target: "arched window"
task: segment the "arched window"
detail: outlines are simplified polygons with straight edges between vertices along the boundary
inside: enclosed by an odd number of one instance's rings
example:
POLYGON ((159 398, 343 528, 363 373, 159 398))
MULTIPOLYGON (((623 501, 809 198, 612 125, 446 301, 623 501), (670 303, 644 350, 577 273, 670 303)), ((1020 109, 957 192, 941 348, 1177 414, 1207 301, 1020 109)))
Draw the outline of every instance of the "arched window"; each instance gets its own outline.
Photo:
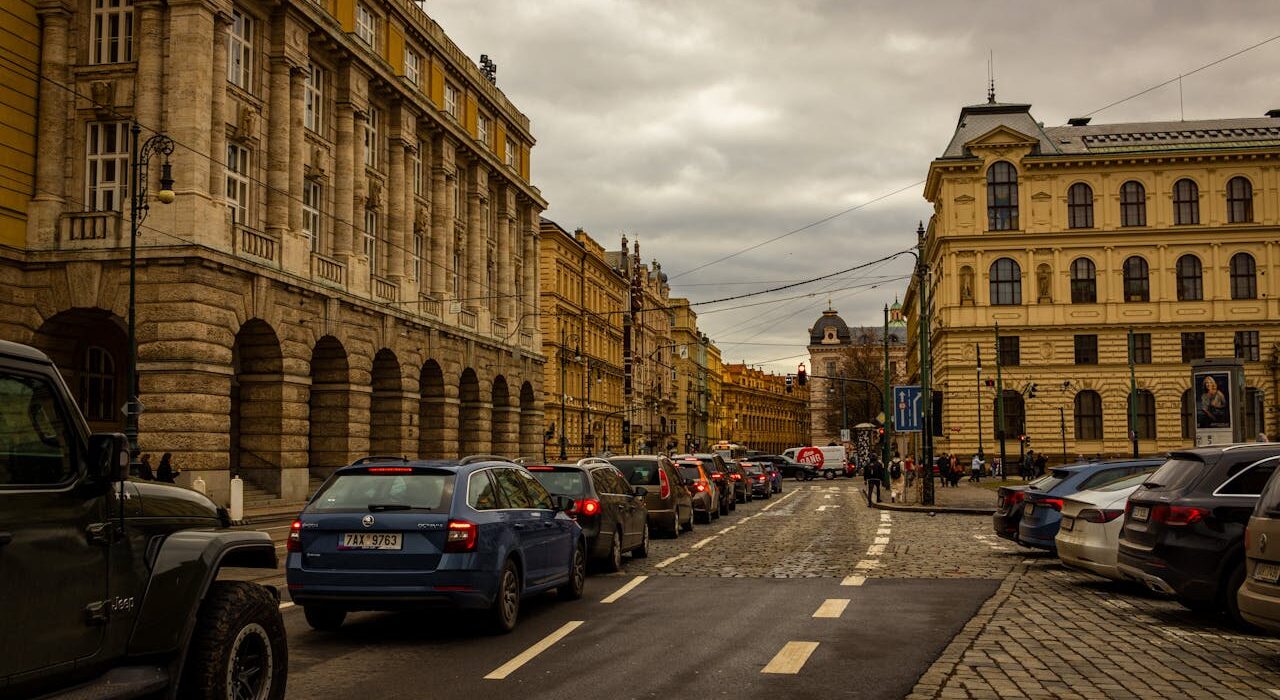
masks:
MULTIPOLYGON (((1154 394, 1150 391, 1145 389, 1138 389, 1137 393, 1136 412, 1137 423, 1136 430, 1139 439, 1156 439, 1156 407, 1154 394)), ((1129 400, 1133 400, 1132 393, 1129 400)))
POLYGON ((1021 282, 1021 274, 1020 267, 1017 262, 1009 258, 1000 258, 991 265, 990 272, 990 304, 995 305, 1018 305, 1022 303, 1021 282))
POLYGON ((1071 297, 1072 303, 1096 303, 1097 294, 1096 287, 1096 266, 1090 259, 1082 257, 1073 261, 1070 266, 1071 282, 1071 297))
POLYGON ((1132 256, 1125 260, 1123 267, 1125 302, 1147 302, 1150 297, 1149 270, 1147 262, 1141 256, 1132 256))
POLYGON ((1227 189, 1228 219, 1230 223, 1244 223, 1253 221, 1253 194, 1251 182, 1243 176, 1235 176, 1228 182, 1227 189))
POLYGON ((1094 224, 1093 199, 1093 192, 1090 186, 1084 183, 1075 183, 1068 189, 1068 204, 1069 228, 1093 228, 1094 224))
POLYGON ((1189 440, 1194 440, 1195 436, 1196 423, 1195 418, 1196 414, 1194 394, 1193 389, 1189 388, 1182 393, 1181 402, 1181 438, 1189 440))
POLYGON ((1103 436, 1102 425, 1102 403, 1100 395, 1096 392, 1091 390, 1083 390, 1076 395, 1074 403, 1075 436, 1076 440, 1101 440, 1103 436))
POLYGON ((1175 182, 1173 189, 1174 221, 1176 225, 1190 225, 1199 224, 1198 187, 1193 180, 1185 178, 1175 182))
POLYGON ((1016 169, 1008 162, 1000 161, 993 164, 987 171, 988 231, 1018 230, 1018 189, 1016 169))
POLYGON ((1195 255, 1187 254, 1178 258, 1176 265, 1177 285, 1177 297, 1179 301, 1198 301, 1203 299, 1203 291, 1202 268, 1200 260, 1195 255))
POLYGON ((1256 267, 1254 257, 1248 253, 1242 252, 1234 254, 1230 260, 1230 272, 1231 294, 1232 299, 1253 299, 1257 298, 1256 267))
POLYGON ((98 346, 89 346, 86 351, 82 376, 82 390, 81 394, 82 408, 86 418, 92 421, 110 421, 115 419, 116 395, 116 379, 114 358, 106 349, 98 346))
POLYGON ((1120 187, 1121 226, 1146 226, 1145 189, 1139 181, 1128 181, 1120 187))

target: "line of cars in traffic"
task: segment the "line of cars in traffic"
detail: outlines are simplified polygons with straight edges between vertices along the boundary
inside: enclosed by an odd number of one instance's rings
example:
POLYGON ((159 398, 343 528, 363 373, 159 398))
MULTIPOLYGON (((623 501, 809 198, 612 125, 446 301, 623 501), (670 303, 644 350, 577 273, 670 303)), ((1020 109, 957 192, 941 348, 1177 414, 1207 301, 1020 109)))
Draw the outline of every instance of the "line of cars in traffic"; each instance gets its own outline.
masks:
POLYGON ((651 532, 674 538, 725 515, 754 498, 769 498, 783 490, 781 473, 769 460, 726 460, 714 453, 675 456, 641 455, 583 459, 573 463, 520 463, 499 456, 477 455, 455 460, 411 460, 400 457, 370 456, 334 471, 309 500, 291 527, 286 543, 286 588, 314 630, 340 628, 349 612, 442 606, 477 611, 497 633, 514 629, 523 599, 554 590, 563 600, 582 597, 589 565, 610 573, 623 569, 623 556, 648 557, 651 532))
POLYGON ((992 523, 997 535, 1029 546, 1054 551, 1066 566, 1112 579, 1138 582, 1156 592, 1171 595, 1190 610, 1226 615, 1234 623, 1280 633, 1280 477, 1275 476, 1280 460, 1280 443, 1244 443, 1175 451, 1160 459, 1117 460, 1061 466, 1024 486, 1001 486, 992 523))

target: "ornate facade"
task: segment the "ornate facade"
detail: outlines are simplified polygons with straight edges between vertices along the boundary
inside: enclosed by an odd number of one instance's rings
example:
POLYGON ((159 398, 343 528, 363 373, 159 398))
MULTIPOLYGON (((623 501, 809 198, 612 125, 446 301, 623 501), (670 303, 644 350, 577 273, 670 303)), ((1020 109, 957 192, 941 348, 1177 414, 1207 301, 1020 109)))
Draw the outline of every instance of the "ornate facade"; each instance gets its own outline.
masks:
MULTIPOLYGON (((24 240, 0 249, 0 337, 39 346, 54 355, 96 428, 120 427, 126 391, 130 172, 131 125, 140 126, 140 142, 162 131, 176 142, 169 161, 177 199, 167 206, 152 199, 138 238, 138 345, 142 451, 172 452, 189 479, 200 474, 216 499, 226 499, 229 476, 238 474, 269 496, 292 502, 308 494, 316 477, 368 453, 439 456, 486 452, 533 454, 540 442, 542 359, 538 326, 538 215, 546 204, 529 179, 531 137, 528 120, 416 4, 388 0, 245 0, 125 0, 92 10, 89 2, 39 2, 41 37, 38 154, 24 240)), ((147 181, 152 195, 159 189, 161 155, 154 157, 147 181)))
POLYGON ((785 377, 760 371, 744 364, 726 364, 724 368, 723 383, 726 439, 769 454, 779 454, 786 449, 807 444, 810 433, 808 387, 794 387, 791 393, 786 392, 785 377))
MULTIPOLYGON (((1027 105, 993 103, 964 107, 950 145, 930 166, 925 195, 936 210, 923 234, 932 312, 931 345, 933 387, 940 393, 937 450, 970 453, 978 450, 980 431, 987 454, 997 451, 995 368, 1000 363, 1007 448, 1017 455, 1020 435, 1029 437, 1032 449, 1060 457, 1130 452, 1130 430, 1136 430, 1141 453, 1148 454, 1191 445, 1194 434, 1189 362, 1199 358, 1240 358, 1245 362, 1247 434, 1275 434, 1280 425, 1275 406, 1280 383, 1276 344, 1280 343, 1280 170, 1280 111, 1261 118, 1091 125, 1086 117, 1058 127, 1041 127, 1027 105), (1137 392, 1131 398, 1129 361, 1132 356, 1137 392), (1138 417, 1130 426, 1130 400, 1138 417)), ((905 299, 914 335, 918 279, 905 299)))
MULTIPOLYGON (((850 428, 882 412, 883 400, 876 401, 876 389, 855 381, 839 382, 840 377, 867 380, 882 388, 884 381, 884 346, 885 330, 881 328, 850 328, 834 309, 828 308, 809 330, 809 373, 812 378, 808 384, 809 408, 811 432, 808 444, 825 445, 839 442, 843 420, 847 420, 850 428), (861 408, 851 412, 847 408, 855 405, 861 408)), ((904 384, 907 375, 906 348, 906 325, 901 304, 896 301, 888 310, 889 372, 891 384, 904 384)), ((900 447, 905 450, 911 440, 904 438, 900 447)))

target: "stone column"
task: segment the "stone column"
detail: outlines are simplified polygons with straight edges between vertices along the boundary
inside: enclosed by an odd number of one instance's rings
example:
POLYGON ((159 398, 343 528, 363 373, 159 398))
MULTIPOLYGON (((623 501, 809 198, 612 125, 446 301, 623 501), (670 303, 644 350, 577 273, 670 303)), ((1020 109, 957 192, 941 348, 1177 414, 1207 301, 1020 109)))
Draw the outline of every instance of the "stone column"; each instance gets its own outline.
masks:
POLYGON ((511 296, 514 291, 513 279, 514 269, 511 241, 510 201, 512 196, 509 186, 503 185, 498 190, 498 202, 494 205, 499 206, 496 255, 496 269, 498 278, 497 299, 496 309, 498 318, 504 321, 513 320, 512 311, 513 305, 511 296))
POLYGON ((459 425, 460 415, 460 401, 455 387, 445 389, 448 395, 441 400, 441 414, 442 422, 440 430, 440 437, 443 447, 439 455, 434 455, 440 458, 460 458, 461 434, 459 425))
POLYGON ((68 34, 70 15, 61 4, 42 6, 39 11, 42 27, 41 42, 40 73, 48 79, 39 82, 38 102, 37 153, 35 191, 29 214, 28 244, 34 247, 52 247, 57 238, 58 220, 63 210, 65 198, 64 175, 69 115, 67 109, 68 92, 61 86, 68 84, 68 34))
POLYGON ((221 203, 225 200, 225 191, 226 127, 228 122, 225 77, 227 73, 228 53, 228 33, 232 18, 224 13, 217 13, 214 18, 213 53, 213 72, 214 80, 211 107, 210 170, 209 191, 214 202, 221 203))
POLYGON ((449 203, 444 154, 444 136, 438 136, 433 139, 431 171, 432 175, 431 190, 431 233, 429 245, 430 253, 430 294, 438 300, 443 299, 447 289, 448 271, 447 247, 446 242, 452 235, 452 223, 449 217, 449 203))
MULTIPOLYGON (((212 107, 215 88, 225 89, 226 73, 213 75, 213 61, 193 55, 190 60, 169 63, 163 79, 165 99, 170 105, 181 106, 168 112, 165 126, 170 137, 181 145, 174 150, 171 159, 177 203, 171 206, 151 207, 148 226, 177 233, 198 243, 225 249, 231 245, 220 194, 217 201, 210 200, 211 160, 225 160, 225 152, 211 155, 212 107)), ((168 0, 168 42, 177 56, 183 51, 202 52, 204 48, 212 47, 215 35, 215 22, 213 10, 202 0, 168 0)))
POLYGON ((484 190, 486 184, 482 176, 484 165, 476 164, 467 170, 466 185, 467 189, 466 198, 468 214, 466 236, 467 255, 466 274, 464 281, 464 295, 467 299, 465 307, 476 312, 484 305, 485 300, 481 298, 488 294, 484 285, 487 245, 485 233, 487 225, 482 214, 483 201, 486 197, 484 190))
POLYGON ((403 283, 406 245, 405 191, 413 189, 406 186, 406 159, 408 155, 407 146, 401 131, 390 140, 387 219, 386 254, 385 274, 399 287, 403 283))
POLYGON ((339 102, 336 107, 336 144, 333 182, 335 187, 334 198, 333 241, 332 251, 335 258, 346 267, 349 284, 350 264, 354 248, 354 237, 353 218, 354 204, 353 179, 347 175, 353 172, 354 166, 353 160, 354 154, 353 138, 354 130, 353 108, 349 102, 339 102))
MULTIPOLYGON (((524 297, 523 302, 526 310, 531 313, 538 309, 539 272, 540 268, 539 260, 538 231, 535 225, 537 210, 531 205, 527 205, 522 218, 524 252, 523 256, 524 260, 524 297)), ((540 347, 539 337, 541 324, 532 321, 528 326, 533 329, 534 340, 533 347, 540 347)))
POLYGON ((282 242, 289 227, 290 144, 290 65, 282 58, 272 58, 270 64, 268 132, 265 136, 267 151, 267 231, 282 242))
POLYGON ((136 27, 136 51, 137 75, 135 83, 135 118, 142 128, 141 139, 149 138, 152 134, 163 130, 162 117, 163 76, 162 17, 163 9, 159 0, 140 0, 135 3, 136 27))
MULTIPOLYGON (((427 227, 419 228, 419 206, 414 186, 418 173, 414 171, 415 165, 415 156, 421 157, 419 141, 417 137, 417 117, 410 114, 403 135, 405 142, 404 164, 408 182, 404 188, 405 212, 405 252, 402 269, 405 279, 414 282, 408 285, 411 300, 417 301, 419 293, 428 290, 429 267, 426 248, 427 227), (423 237, 422 246, 416 250, 422 259, 419 265, 421 276, 418 280, 413 280, 413 255, 415 251, 414 242, 417 236, 423 237)), ((406 308, 421 313, 421 305, 416 303, 406 308)))
POLYGON ((303 164, 306 160, 304 156, 305 140, 304 113, 305 108, 304 97, 305 81, 310 66, 291 66, 289 78, 289 133, 288 224, 290 229, 296 233, 302 231, 302 193, 304 182, 303 164))
MULTIPOLYGON (((352 168, 349 172, 352 183, 353 210, 352 215, 352 255, 347 270, 347 289, 357 292, 368 292, 371 288, 371 262, 364 251, 364 241, 367 186, 367 173, 365 162, 364 125, 370 114, 362 111, 353 111, 351 139, 352 168)), ((346 178, 345 174, 339 173, 338 178, 346 178)))

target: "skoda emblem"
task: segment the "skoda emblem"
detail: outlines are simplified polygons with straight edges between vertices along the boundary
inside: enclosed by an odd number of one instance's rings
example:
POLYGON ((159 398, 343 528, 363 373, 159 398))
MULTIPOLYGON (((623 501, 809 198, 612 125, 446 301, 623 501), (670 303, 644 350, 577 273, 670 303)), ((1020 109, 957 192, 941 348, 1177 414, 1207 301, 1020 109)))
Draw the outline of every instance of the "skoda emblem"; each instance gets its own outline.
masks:
POLYGON ((1260 536, 1259 541, 1259 549, 1260 553, 1265 553, 1268 542, 1267 534, 1264 533, 1260 536))
POLYGON ((376 521, 372 515, 364 515, 361 521, 363 527, 368 528, 372 527, 376 521))

